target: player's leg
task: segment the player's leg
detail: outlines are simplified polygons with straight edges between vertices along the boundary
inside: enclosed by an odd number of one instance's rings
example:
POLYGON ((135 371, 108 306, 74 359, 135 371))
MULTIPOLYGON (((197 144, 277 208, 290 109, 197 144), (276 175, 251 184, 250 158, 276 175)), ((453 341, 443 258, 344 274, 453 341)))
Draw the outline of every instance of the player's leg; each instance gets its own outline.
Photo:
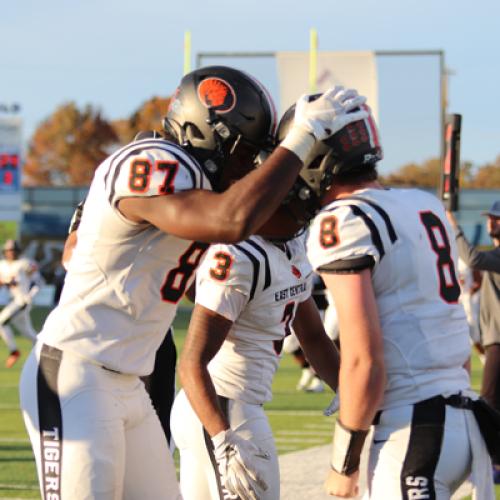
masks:
POLYGON ((8 323, 14 314, 19 310, 19 307, 13 300, 0 311, 0 335, 5 342, 9 351, 9 355, 5 364, 7 368, 11 368, 21 356, 16 343, 13 332, 8 323))
POLYGON ((9 325, 0 325, 0 335, 6 344, 9 352, 9 355, 6 360, 5 365, 7 368, 11 368, 16 362, 20 358, 20 353, 16 344, 13 332, 9 325))
POLYGON ((467 432, 464 422, 463 414, 457 416, 457 410, 449 411, 442 401, 429 400, 416 404, 383 411, 375 428, 370 453, 368 473, 369 498, 379 500, 390 498, 394 499, 419 498, 448 500, 453 492, 469 474, 471 469, 471 454, 467 432), (452 414, 447 418, 447 413, 452 414))
POLYGON ((137 377, 115 374, 44 345, 37 345, 24 367, 20 385, 21 407, 35 455, 41 488, 47 498, 48 493, 65 498, 90 498, 104 500, 122 499, 125 458, 124 424, 128 408, 124 402, 135 389, 142 385, 137 377))
POLYGON ((177 500, 181 498, 179 486, 177 481, 175 468, 162 427, 148 395, 143 386, 134 396, 134 402, 128 402, 136 407, 135 416, 127 421, 125 429, 125 440, 126 444, 125 459, 125 474, 123 499, 128 500, 146 499, 165 500, 177 500))
POLYGON ((261 449, 266 452, 270 458, 267 462, 263 460, 259 469, 263 474, 263 478, 269 488, 258 497, 262 500, 279 500, 280 496, 280 477, 278 456, 272 431, 267 417, 262 406, 221 398, 221 405, 226 408, 231 429, 243 438, 251 441, 261 449))
MULTIPOLYGON (((37 385, 38 367, 38 357, 34 348, 26 360, 22 370, 19 387, 20 393, 20 403, 26 429, 31 442, 36 464, 38 479, 43 499, 43 480, 40 439, 39 425, 37 385)), ((57 407, 54 411, 57 416, 57 407)), ((54 459, 56 458, 54 453, 54 459)))
POLYGON ((180 453, 180 486, 184 500, 218 500, 222 498, 220 480, 212 462, 213 456, 209 452, 206 435, 200 421, 193 410, 182 389, 175 398, 171 415, 171 424, 172 436, 180 453))
POLYGON ((12 317, 12 322, 22 335, 31 340, 33 343, 36 342, 37 333, 32 324, 30 316, 31 306, 27 305, 25 307, 12 317))
MULTIPOLYGON (((175 400, 172 412, 172 432, 181 457, 181 489, 184 500, 223 500, 226 494, 222 487, 216 463, 213 454, 213 446, 210 438, 203 428, 201 423, 192 409, 185 395, 184 391, 180 391, 175 400)), ((251 441, 271 456, 269 461, 262 460, 263 477, 269 488, 260 496, 258 500, 278 500, 280 484, 278 458, 271 428, 262 407, 258 405, 251 405, 238 401, 229 400, 221 397, 219 401, 222 409, 227 416, 232 430, 239 434, 243 438, 251 441)))

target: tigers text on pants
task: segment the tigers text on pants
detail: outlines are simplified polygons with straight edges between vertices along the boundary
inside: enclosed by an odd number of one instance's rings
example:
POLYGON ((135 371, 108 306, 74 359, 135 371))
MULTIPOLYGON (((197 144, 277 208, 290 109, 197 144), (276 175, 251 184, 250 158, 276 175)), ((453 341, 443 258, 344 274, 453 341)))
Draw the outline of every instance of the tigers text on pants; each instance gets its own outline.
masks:
POLYGON ((21 409, 34 451, 41 490, 45 500, 97 499, 101 500, 138 499, 155 499, 176 500, 181 498, 173 464, 162 429, 143 384, 137 376, 113 372, 55 348, 38 343, 31 353, 23 369, 20 384, 21 409))

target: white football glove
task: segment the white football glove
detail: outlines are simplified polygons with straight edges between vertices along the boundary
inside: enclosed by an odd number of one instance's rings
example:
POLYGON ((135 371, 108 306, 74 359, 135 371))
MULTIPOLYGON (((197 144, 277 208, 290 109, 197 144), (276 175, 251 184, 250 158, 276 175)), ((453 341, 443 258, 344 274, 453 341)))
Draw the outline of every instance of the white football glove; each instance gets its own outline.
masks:
POLYGON ((304 95, 297 101, 296 106, 293 125, 280 145, 294 152, 303 162, 313 147, 315 142, 329 138, 348 124, 368 117, 368 111, 360 107, 367 101, 365 97, 359 95, 355 89, 345 89, 339 85, 328 90, 315 100, 311 100, 311 95, 304 95), (361 109, 352 111, 357 108, 361 109))
POLYGON ((337 392, 327 408, 326 407, 323 411, 323 415, 326 416, 331 416, 336 413, 339 409, 340 408, 340 404, 339 393, 337 392))
POLYGON ((221 432, 212 438, 214 449, 214 455, 217 462, 222 483, 229 494, 234 495, 229 498, 238 498, 242 500, 258 500, 260 496, 260 491, 266 491, 269 487, 262 477, 262 472, 267 463, 263 462, 270 459, 269 454, 261 450, 253 443, 240 437, 229 429, 221 432))

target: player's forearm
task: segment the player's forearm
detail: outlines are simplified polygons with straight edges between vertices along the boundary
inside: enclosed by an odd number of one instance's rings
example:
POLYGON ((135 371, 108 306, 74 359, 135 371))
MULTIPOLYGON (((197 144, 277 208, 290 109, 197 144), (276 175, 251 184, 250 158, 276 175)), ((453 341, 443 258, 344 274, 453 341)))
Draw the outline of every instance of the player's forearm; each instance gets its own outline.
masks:
POLYGON ((240 233, 237 237, 242 240, 247 238, 263 225, 276 210, 293 185, 303 164, 295 154, 284 148, 278 147, 262 166, 253 171, 248 175, 233 185, 221 195, 221 211, 231 218, 231 224, 238 228, 240 233))
POLYGON ((203 425, 212 437, 213 436, 230 427, 218 404, 216 391, 207 368, 210 361, 219 350, 231 327, 232 322, 214 312, 196 303, 191 316, 191 320, 179 364, 178 370, 180 381, 193 408, 203 425))
POLYGON ((355 360, 345 362, 342 358, 339 380, 339 389, 341 396, 340 420, 347 428, 355 430, 360 429, 368 429, 372 423, 375 416, 382 402, 386 380, 385 370, 383 360, 379 360, 373 359, 369 361, 355 360))
POLYGON ((179 366, 179 375, 182 386, 191 405, 201 422, 203 426, 212 437, 224 430, 229 428, 229 424, 223 414, 217 401, 217 397, 215 389, 207 369, 190 363, 184 363, 179 366))
POLYGON ((338 380, 340 360, 338 351, 333 343, 327 335, 322 334, 307 336, 306 340, 303 339, 300 341, 305 355, 317 374, 336 392, 338 388, 338 380))

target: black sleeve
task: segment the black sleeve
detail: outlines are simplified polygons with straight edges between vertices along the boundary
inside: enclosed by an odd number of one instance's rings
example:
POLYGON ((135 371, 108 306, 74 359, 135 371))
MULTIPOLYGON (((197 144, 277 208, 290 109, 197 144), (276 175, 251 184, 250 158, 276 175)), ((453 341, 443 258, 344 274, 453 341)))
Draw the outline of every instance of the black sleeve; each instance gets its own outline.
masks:
POLYGON ((368 268, 370 269, 374 267, 375 263, 374 257, 370 255, 366 255, 355 258, 335 261, 324 265, 318 268, 317 271, 320 273, 343 274, 356 273, 368 268))
POLYGON ((461 229, 456 233, 456 241, 460 258, 470 267, 479 270, 500 273, 500 248, 496 248, 488 251, 480 251, 469 243, 465 237, 461 229))

